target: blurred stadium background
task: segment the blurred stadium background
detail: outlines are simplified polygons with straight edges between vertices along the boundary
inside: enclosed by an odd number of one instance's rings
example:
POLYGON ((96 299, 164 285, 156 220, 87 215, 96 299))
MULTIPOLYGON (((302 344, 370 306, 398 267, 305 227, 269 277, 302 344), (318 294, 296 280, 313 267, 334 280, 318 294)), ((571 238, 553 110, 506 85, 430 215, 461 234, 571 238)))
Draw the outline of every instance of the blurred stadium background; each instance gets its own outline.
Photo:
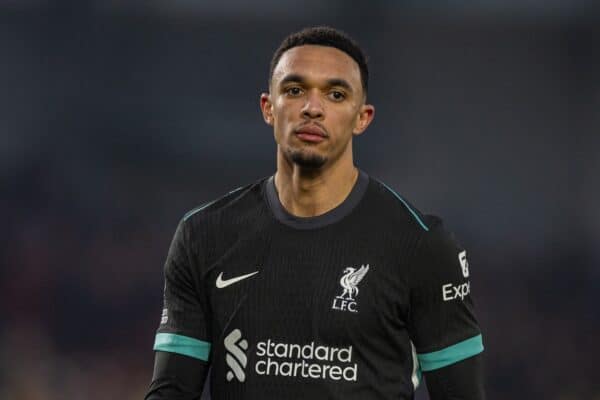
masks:
POLYGON ((280 2, 275 0, 209 2, 185 0, 0 0, 0 161, 2 224, 0 246, 0 398, 13 400, 102 399, 141 399, 151 377, 153 356, 151 348, 161 312, 162 266, 176 223, 187 210, 274 171, 275 148, 270 129, 262 123, 258 107, 258 94, 267 88, 268 61, 284 35, 307 25, 329 24, 348 31, 363 45, 370 57, 372 74, 370 100, 377 108, 375 123, 355 143, 357 163, 367 172, 386 181, 424 211, 441 215, 468 249, 473 276, 473 287, 485 340, 487 385, 490 399, 600 399, 597 364, 600 357, 598 296, 600 283, 600 6, 593 0, 377 1, 364 2, 297 0, 280 2))

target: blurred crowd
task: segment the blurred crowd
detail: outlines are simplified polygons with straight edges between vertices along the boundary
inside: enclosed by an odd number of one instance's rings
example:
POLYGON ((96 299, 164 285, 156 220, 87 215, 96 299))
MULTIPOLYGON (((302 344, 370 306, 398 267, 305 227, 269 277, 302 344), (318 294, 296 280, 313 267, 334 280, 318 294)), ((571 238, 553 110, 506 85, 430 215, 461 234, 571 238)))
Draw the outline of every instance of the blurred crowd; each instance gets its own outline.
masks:
MULTIPOLYGON (((600 68, 600 25, 592 12, 572 21, 565 7, 546 13, 533 7, 517 19, 495 7, 478 16, 465 9, 463 17, 432 9, 403 8, 390 2, 369 2, 377 7, 352 8, 339 1, 330 18, 314 19, 304 5, 262 16, 241 16, 216 8, 215 15, 181 12, 157 7, 136 12, 129 2, 63 1, 52 2, 10 2, 0 7, 0 132, 0 207, 3 211, 0 239, 0 400, 142 399, 152 376, 152 347, 162 308, 162 267, 175 227, 186 211, 274 171, 274 143, 258 112, 258 94, 265 89, 268 61, 279 40, 293 28, 335 21, 360 40, 373 60, 371 95, 377 108, 377 119, 356 145, 358 165, 397 189, 423 211, 442 215, 468 251, 472 275, 472 288, 483 333, 489 399, 600 400, 597 362, 600 358, 598 296, 600 289, 600 211, 600 138, 600 68)), ((511 2, 510 12, 518 12, 522 2, 511 2)))
MULTIPOLYGON (((153 357, 151 348, 161 309, 162 263, 178 218, 176 206, 160 212, 140 197, 135 208, 123 208, 124 214, 92 214, 51 202, 53 195, 66 189, 60 186, 44 189, 45 172, 40 168, 38 178, 17 176, 9 183, 21 186, 14 194, 3 199, 3 209, 12 211, 5 216, 0 279, 0 299, 4 309, 0 326, 0 398, 13 400, 98 399, 141 399, 151 377, 153 357)), ((485 339, 487 384, 491 399, 550 399, 563 400, 600 399, 595 362, 599 354, 596 341, 600 326, 596 300, 600 281, 590 244, 575 240, 559 244, 561 250, 533 255, 525 245, 520 249, 489 246, 477 240, 477 232, 462 232, 470 252, 473 275, 473 290, 485 339)), ((117 204, 132 195, 126 186, 108 193, 117 204)), ((215 190, 209 194, 198 193, 199 201, 220 195, 215 190)))

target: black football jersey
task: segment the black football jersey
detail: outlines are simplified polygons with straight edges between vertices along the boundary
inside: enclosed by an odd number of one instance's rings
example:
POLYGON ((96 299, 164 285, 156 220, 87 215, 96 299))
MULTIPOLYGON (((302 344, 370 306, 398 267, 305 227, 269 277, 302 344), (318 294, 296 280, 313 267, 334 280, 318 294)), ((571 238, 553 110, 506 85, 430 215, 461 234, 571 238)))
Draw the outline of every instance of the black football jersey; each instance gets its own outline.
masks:
POLYGON ((210 387, 212 398, 221 400, 266 399, 411 399, 424 371, 435 370, 475 355, 483 350, 481 335, 473 310, 466 250, 444 228, 439 218, 422 214, 393 190, 361 171, 354 187, 343 204, 318 217, 296 217, 286 211, 279 200, 273 177, 265 178, 187 213, 179 224, 169 251, 165 267, 164 307, 154 346, 155 350, 176 353, 206 361, 211 366, 210 387))

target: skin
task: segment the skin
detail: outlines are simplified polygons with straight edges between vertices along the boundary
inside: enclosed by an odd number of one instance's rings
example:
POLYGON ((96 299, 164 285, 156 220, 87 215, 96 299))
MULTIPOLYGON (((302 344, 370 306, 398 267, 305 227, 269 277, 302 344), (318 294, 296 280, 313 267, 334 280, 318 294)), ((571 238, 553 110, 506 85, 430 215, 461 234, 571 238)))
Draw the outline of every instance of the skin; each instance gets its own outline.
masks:
POLYGON ((362 87, 359 66, 351 57, 342 51, 332 47, 313 45, 306 45, 291 48, 283 54, 273 72, 268 93, 261 94, 260 105, 264 121, 272 127, 277 147, 277 167, 275 182, 282 205, 291 214, 301 217, 319 216, 336 207, 344 201, 354 186, 359 173, 353 162, 352 138, 364 132, 374 117, 374 107, 366 103, 366 95, 362 87))

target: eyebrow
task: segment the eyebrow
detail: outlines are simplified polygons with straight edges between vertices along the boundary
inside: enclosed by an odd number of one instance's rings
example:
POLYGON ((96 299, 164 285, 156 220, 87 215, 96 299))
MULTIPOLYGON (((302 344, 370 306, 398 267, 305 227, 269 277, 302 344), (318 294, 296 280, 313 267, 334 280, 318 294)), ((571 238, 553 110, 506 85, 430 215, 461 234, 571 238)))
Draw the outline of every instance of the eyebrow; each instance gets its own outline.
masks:
MULTIPOLYGON (((328 87, 338 86, 343 88, 351 92, 353 91, 352 87, 346 80, 339 78, 332 78, 325 80, 328 87)), ((293 82, 303 84, 307 82, 306 78, 301 75, 297 74, 290 74, 281 79, 280 86, 284 85, 287 83, 293 82)))

